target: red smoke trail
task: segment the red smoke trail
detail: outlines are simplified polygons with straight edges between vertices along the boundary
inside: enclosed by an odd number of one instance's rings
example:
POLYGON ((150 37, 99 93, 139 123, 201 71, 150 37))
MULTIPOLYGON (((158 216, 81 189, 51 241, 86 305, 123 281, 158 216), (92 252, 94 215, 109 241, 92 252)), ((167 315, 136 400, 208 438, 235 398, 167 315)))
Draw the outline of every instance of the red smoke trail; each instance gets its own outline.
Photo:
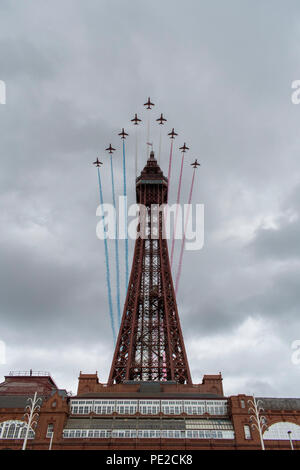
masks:
POLYGON ((159 145, 158 158, 157 162, 158 160, 158 165, 160 165, 161 148, 162 144, 162 126, 160 126, 159 139, 159 145))
POLYGON ((185 244, 186 236, 187 225, 189 217, 190 207, 191 202, 192 198, 194 184, 196 167, 194 168, 192 180, 189 197, 187 215, 184 228, 184 233, 182 241, 180 255, 177 274, 176 277, 176 281, 175 294, 177 295, 182 268, 182 263, 185 244))
MULTIPOLYGON (((167 203, 168 201, 170 186, 171 171, 173 154, 173 140, 171 140, 170 154, 169 161, 168 178, 167 198, 167 203)), ((164 221, 168 220, 167 219, 168 213, 168 206, 166 205, 164 209, 164 221)))
MULTIPOLYGON (((150 154, 150 147, 151 131, 151 123, 152 109, 148 109, 147 111, 148 111, 147 131, 147 139, 146 143, 147 151, 147 159, 149 159, 150 154)), ((151 147, 152 150, 154 148, 152 147, 151 147)))
POLYGON ((172 163, 173 153, 173 140, 171 140, 171 144, 170 153, 169 161, 168 178, 168 195, 169 193, 170 184, 171 172, 172 163))
POLYGON ((182 158, 180 174, 179 181, 177 197, 176 209, 175 218, 175 222, 173 234, 172 243, 171 255, 171 259, 170 263, 172 268, 174 254, 175 238, 175 236, 177 228, 178 208, 179 203, 180 201, 181 187, 183 170, 184 158, 185 153, 183 151, 182 153, 182 158))

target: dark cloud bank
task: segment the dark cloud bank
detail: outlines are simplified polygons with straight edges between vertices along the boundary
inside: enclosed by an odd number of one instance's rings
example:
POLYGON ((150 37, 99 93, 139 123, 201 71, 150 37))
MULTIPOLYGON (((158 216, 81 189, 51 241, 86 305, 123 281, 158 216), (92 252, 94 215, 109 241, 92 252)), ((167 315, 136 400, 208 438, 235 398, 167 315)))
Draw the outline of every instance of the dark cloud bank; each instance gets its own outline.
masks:
MULTIPOLYGON (((196 182, 194 202, 205 203, 205 245, 202 251, 185 253, 178 304, 194 382, 201 381, 203 373, 223 373, 225 394, 246 392, 279 396, 298 396, 300 367, 291 363, 291 343, 300 337, 300 296, 299 205, 300 199, 299 130, 300 108, 291 104, 291 81, 299 79, 300 7, 297 1, 176 1, 55 1, 47 2, 3 1, 0 8, 0 77, 7 85, 7 104, 0 106, 1 142, 0 207, 0 339, 7 344, 6 364, 0 366, 1 375, 16 369, 50 370, 59 385, 75 391, 78 371, 99 371, 100 380, 106 381, 113 350, 106 294, 103 245, 95 236, 98 197, 96 175, 91 163, 110 142, 120 148, 117 132, 123 126, 133 133, 129 122, 135 112, 143 112, 141 105, 149 94, 157 104, 156 113, 164 112, 179 134, 178 143, 187 142, 191 149, 189 161, 196 157, 203 163, 196 182)), ((128 140, 128 174, 130 198, 134 202, 134 141, 128 140)), ((109 166, 103 168, 105 198, 110 201, 109 166)), ((121 188, 121 154, 119 150, 116 162, 117 187, 121 188)), ((191 174, 185 166, 183 197, 186 201, 191 174)), ((164 140, 162 167, 167 173, 168 145, 164 140)), ((174 168, 171 196, 174 201, 178 164, 174 168)), ((140 156, 140 169, 145 159, 144 151, 140 156)))

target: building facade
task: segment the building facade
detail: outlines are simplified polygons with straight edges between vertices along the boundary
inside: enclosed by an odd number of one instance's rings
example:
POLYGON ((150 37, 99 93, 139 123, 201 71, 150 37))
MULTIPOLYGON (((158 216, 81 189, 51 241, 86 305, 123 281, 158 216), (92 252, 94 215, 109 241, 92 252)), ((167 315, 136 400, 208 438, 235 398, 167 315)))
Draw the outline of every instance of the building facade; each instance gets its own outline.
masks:
MULTIPOLYGON (((175 383, 144 382, 109 385, 100 383, 97 374, 80 374, 77 395, 69 396, 66 391, 58 388, 49 374, 38 372, 11 372, 0 385, 0 449, 18 450, 22 448, 26 429, 24 414, 28 398, 37 392, 42 401, 37 424, 29 433, 27 449, 40 450, 48 450, 51 444, 52 450, 126 450, 130 449, 143 450, 258 450, 262 448, 258 431, 251 428, 248 400, 254 400, 251 396, 241 395, 226 397, 223 392, 221 375, 204 376, 201 384, 184 385, 175 383)), ((268 427, 264 434, 265 448, 287 450, 291 449, 290 435, 294 449, 300 450, 300 399, 261 398, 268 427)))

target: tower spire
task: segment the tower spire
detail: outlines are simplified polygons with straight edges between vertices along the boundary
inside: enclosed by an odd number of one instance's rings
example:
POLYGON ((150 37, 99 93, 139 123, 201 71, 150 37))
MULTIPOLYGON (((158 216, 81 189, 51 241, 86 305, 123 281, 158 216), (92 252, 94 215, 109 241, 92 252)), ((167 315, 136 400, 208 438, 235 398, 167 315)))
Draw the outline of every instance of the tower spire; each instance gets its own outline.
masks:
POLYGON ((168 181, 158 164, 152 150, 146 164, 136 182, 136 191, 137 203, 143 205, 144 210, 140 212, 140 217, 132 267, 121 324, 109 377, 109 384, 122 383, 129 381, 173 381, 181 384, 192 383, 177 307, 169 259, 167 241, 163 236, 163 211, 158 211, 156 221, 157 235, 153 237, 154 222, 155 218, 153 212, 159 205, 167 203, 168 181), (141 229, 142 223, 148 229, 143 232, 141 229))

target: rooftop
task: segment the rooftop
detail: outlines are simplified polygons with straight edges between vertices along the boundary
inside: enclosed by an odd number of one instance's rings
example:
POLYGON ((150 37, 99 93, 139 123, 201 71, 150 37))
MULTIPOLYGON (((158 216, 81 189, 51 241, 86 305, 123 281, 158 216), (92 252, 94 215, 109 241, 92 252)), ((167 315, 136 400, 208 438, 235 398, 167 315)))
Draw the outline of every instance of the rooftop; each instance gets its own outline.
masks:
POLYGON ((30 395, 36 392, 40 395, 45 396, 50 395, 53 390, 59 390, 56 384, 52 378, 49 372, 39 371, 34 371, 30 370, 28 371, 13 371, 9 372, 9 375, 5 376, 5 381, 0 384, 0 395, 30 395))
POLYGON ((39 371, 34 371, 30 370, 28 371, 10 371, 8 375, 10 376, 19 377, 27 377, 31 376, 38 377, 50 377, 50 373, 49 372, 39 371))

